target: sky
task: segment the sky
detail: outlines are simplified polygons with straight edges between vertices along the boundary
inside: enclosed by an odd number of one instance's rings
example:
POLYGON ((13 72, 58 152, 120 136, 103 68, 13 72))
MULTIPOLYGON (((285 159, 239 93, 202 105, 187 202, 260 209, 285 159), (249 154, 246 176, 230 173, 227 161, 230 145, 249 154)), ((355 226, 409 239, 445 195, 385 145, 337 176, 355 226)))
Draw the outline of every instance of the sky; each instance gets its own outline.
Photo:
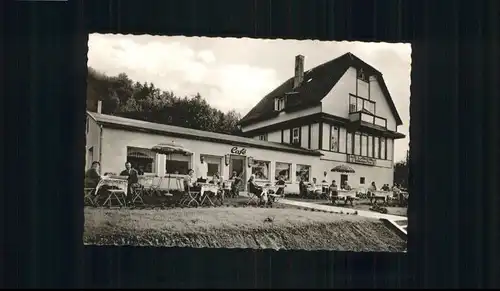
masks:
POLYGON ((395 140, 395 161, 404 160, 409 142, 409 113, 411 58, 411 44, 324 41, 306 40, 273 40, 242 38, 222 38, 167 36, 103 34, 90 34, 89 39, 88 66, 110 76, 126 73, 132 80, 142 82, 151 82, 164 91, 172 91, 178 96, 191 96, 198 93, 208 101, 210 105, 223 111, 234 109, 243 116, 267 94, 293 75, 295 56, 300 54, 305 56, 304 67, 305 71, 339 56, 347 52, 351 52, 381 72, 403 123, 397 130, 406 135, 405 139, 395 140))

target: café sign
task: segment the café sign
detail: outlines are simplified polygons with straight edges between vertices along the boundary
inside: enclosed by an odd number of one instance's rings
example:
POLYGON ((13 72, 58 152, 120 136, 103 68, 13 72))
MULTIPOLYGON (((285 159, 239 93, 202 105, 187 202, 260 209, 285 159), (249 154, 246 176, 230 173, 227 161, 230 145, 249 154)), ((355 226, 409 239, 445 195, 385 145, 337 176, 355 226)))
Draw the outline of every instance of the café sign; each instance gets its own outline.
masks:
POLYGON ((366 165, 371 166, 375 166, 376 162, 376 159, 368 157, 353 155, 348 155, 348 160, 347 160, 349 163, 366 165))
POLYGON ((242 155, 242 156, 246 155, 246 149, 244 148, 233 147, 230 152, 232 153, 230 154, 242 155))

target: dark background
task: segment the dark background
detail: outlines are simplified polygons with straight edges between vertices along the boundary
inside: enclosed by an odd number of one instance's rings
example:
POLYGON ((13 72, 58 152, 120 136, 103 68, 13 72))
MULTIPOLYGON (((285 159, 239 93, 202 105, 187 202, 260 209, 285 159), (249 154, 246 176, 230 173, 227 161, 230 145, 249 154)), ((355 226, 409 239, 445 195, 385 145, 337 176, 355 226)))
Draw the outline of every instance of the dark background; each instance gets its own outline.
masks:
POLYGON ((499 103, 499 1, 340 1, 336 0, 308 1, 192 1, 94 1, 71 0, 67 2, 2 2, 5 38, 2 57, 4 94, 2 126, 6 131, 1 134, 4 147, 4 163, 2 179, 2 249, 0 281, 4 287, 172 287, 280 288, 405 287, 498 287, 500 279, 498 197, 499 140, 497 131, 499 103), (285 251, 280 252, 251 250, 120 248, 83 247, 82 242, 83 212, 81 195, 84 154, 85 94, 87 39, 90 32, 102 33, 225 36, 241 37, 412 42, 411 116, 409 237, 408 254, 285 251))

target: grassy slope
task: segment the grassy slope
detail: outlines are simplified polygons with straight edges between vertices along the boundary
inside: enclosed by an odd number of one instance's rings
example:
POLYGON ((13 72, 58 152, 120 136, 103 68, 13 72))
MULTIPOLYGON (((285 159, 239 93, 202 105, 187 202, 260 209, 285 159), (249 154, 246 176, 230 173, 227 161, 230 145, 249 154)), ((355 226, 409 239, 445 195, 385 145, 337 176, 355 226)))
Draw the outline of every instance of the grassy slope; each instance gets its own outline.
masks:
POLYGON ((214 208, 155 210, 110 210, 85 208, 85 225, 84 242, 91 244, 124 244, 162 246, 236 248, 304 249, 309 250, 319 249, 361 251, 403 251, 407 244, 378 221, 350 215, 342 215, 293 209, 243 208, 220 207, 214 208), (265 222, 270 218, 273 222, 265 222))

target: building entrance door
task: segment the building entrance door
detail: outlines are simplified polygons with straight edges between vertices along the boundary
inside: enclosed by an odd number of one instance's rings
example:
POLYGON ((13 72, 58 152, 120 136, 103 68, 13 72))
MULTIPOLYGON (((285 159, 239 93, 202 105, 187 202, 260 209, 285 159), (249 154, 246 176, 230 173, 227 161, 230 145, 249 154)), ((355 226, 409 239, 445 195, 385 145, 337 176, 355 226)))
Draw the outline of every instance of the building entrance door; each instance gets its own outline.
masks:
POLYGON ((244 156, 232 155, 231 154, 230 160, 229 169, 230 173, 229 174, 231 177, 234 170, 240 178, 241 178, 243 182, 243 187, 239 190, 245 191, 246 189, 247 180, 246 165, 246 160, 244 156))

